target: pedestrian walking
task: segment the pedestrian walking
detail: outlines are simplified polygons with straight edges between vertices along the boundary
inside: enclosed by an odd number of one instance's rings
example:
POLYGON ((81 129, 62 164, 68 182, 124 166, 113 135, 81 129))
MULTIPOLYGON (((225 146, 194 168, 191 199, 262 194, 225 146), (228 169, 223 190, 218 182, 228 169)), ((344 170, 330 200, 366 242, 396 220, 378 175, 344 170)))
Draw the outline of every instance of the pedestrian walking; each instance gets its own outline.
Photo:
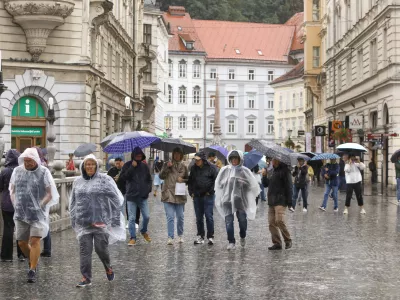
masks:
POLYGON ((372 157, 370 162, 369 165, 369 169, 371 173, 371 183, 377 183, 377 176, 378 176, 376 164, 374 158, 372 157))
MULTIPOLYGON (((285 221, 285 215, 287 207, 292 205, 293 185, 291 173, 288 166, 273 158, 272 163, 274 169, 269 179, 268 200, 269 209, 268 214, 269 228, 271 235, 273 245, 267 249, 272 250, 281 250, 282 246, 281 233, 285 243, 285 249, 290 249, 292 246, 292 240, 285 221)), ((263 178, 263 183, 265 183, 267 179, 267 175, 264 171, 263 178)))
POLYGON ((314 184, 315 179, 314 175, 314 171, 311 165, 308 164, 308 170, 309 182, 309 186, 315 185, 314 184))
POLYGON ((74 155, 75 154, 72 153, 68 154, 69 158, 67 162, 66 160, 66 170, 71 171, 75 171, 75 164, 73 160, 74 155))
POLYGON ((344 153, 339 162, 339 188, 340 192, 346 192, 347 188, 346 182, 345 169, 346 162, 348 159, 348 155, 344 153))
POLYGON ((298 160, 298 165, 296 166, 294 171, 292 175, 295 178, 293 188, 293 195, 292 204, 290 208, 288 209, 293 212, 294 212, 296 207, 296 203, 300 192, 302 197, 303 203, 303 212, 307 212, 307 208, 308 204, 307 200, 308 196, 307 188, 308 182, 308 167, 305 163, 305 159, 300 157, 296 160, 298 160))
POLYGON ((210 152, 208 155, 208 161, 215 165, 218 169, 221 169, 223 167, 223 163, 218 159, 216 153, 214 152, 210 152))
POLYGON ((353 192, 354 190, 357 200, 358 204, 360 208, 360 214, 366 214, 364 207, 363 209, 364 202, 363 204, 362 185, 362 179, 361 170, 365 170, 365 165, 353 154, 351 154, 349 159, 346 163, 345 170, 347 188, 346 195, 346 201, 345 208, 343 213, 348 215, 348 206, 349 208, 353 192))
POLYGON ((159 186, 161 190, 162 192, 163 180, 160 179, 159 174, 161 171, 163 165, 163 161, 162 160, 160 161, 157 160, 154 165, 154 178, 153 182, 154 188, 154 197, 157 197, 157 193, 159 186))
POLYGON ((340 169, 340 167, 336 159, 331 159, 329 163, 325 165, 322 169, 322 176, 324 177, 325 181, 325 190, 323 202, 321 206, 319 208, 324 211, 326 211, 329 194, 331 193, 332 197, 334 201, 334 212, 338 212, 338 194, 339 182, 338 177, 340 169))
MULTIPOLYGON (((0 174, 0 191, 2 194, 1 203, 1 207, 3 219, 3 232, 1 250, 0 257, 2 262, 13 262, 13 256, 14 234, 15 224, 13 219, 15 210, 11 201, 9 187, 10 180, 14 169, 18 166, 18 158, 20 154, 17 150, 11 149, 6 153, 4 167, 0 174)), ((20 261, 25 261, 25 257, 17 242, 17 256, 20 261)))
POLYGON ((260 194, 260 186, 250 170, 243 166, 244 160, 243 152, 237 150, 233 150, 228 155, 228 165, 222 168, 219 173, 215 183, 216 197, 216 207, 221 216, 225 219, 225 223, 228 238, 228 242, 227 250, 234 250, 236 242, 234 231, 234 213, 238 220, 240 232, 240 245, 245 248, 247 229, 247 219, 255 220, 257 206, 256 205, 255 198, 260 194))
POLYGON ((183 151, 178 147, 173 150, 172 157, 172 161, 165 162, 160 173, 160 179, 164 180, 161 200, 164 204, 164 208, 166 213, 168 236, 167 245, 173 245, 175 216, 177 220, 178 243, 183 243, 184 223, 184 208, 187 201, 187 197, 186 194, 176 193, 177 184, 181 185, 187 182, 188 178, 188 169, 182 161, 184 156, 183 151))
POLYGON ((59 200, 59 195, 54 181, 49 170, 42 165, 36 148, 27 148, 18 158, 19 166, 14 169, 10 181, 10 197, 15 208, 14 217, 16 228, 16 238, 21 249, 25 256, 29 258, 29 270, 27 276, 27 280, 30 284, 36 282, 37 267, 40 254, 40 240, 48 235, 49 227, 49 214, 50 206, 57 204, 59 200))
POLYGON ((124 222, 124 218, 122 214, 122 207, 124 199, 115 182, 110 176, 101 173, 95 155, 91 154, 84 158, 83 162, 80 167, 81 175, 74 181, 70 199, 69 207, 72 227, 76 233, 79 244, 80 254, 80 271, 82 275, 82 280, 75 286, 80 287, 84 287, 92 284, 92 258, 93 246, 102 263, 105 270, 107 279, 113 282, 115 275, 111 263, 109 251, 109 244, 113 244, 119 240, 125 240, 126 236, 124 222))
POLYGON ((195 163, 191 170, 188 181, 188 186, 189 194, 193 199, 196 218, 197 232, 197 237, 193 244, 204 244, 205 235, 204 222, 204 216, 205 216, 207 228, 207 237, 209 246, 214 244, 214 226, 213 211, 215 200, 215 191, 214 187, 218 172, 218 168, 214 165, 207 161, 205 154, 203 152, 199 152, 194 155, 195 163))
POLYGON ((129 224, 130 240, 127 246, 132 246, 136 244, 136 219, 137 209, 139 208, 142 214, 142 222, 140 227, 140 231, 142 236, 146 242, 151 242, 151 239, 147 231, 150 218, 149 206, 148 201, 148 197, 152 190, 152 180, 149 168, 147 164, 144 161, 146 157, 142 150, 137 146, 133 151, 131 155, 132 160, 124 164, 121 172, 120 177, 126 184, 126 195, 125 195, 127 203, 129 215, 129 224))

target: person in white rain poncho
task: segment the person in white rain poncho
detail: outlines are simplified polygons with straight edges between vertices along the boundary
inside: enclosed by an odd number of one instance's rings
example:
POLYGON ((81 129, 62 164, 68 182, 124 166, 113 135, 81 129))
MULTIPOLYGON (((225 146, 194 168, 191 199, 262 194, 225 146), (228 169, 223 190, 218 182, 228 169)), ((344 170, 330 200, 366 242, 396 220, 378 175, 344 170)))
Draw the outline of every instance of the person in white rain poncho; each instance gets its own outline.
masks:
POLYGON ((123 242, 126 238, 124 220, 122 209, 124 199, 115 182, 110 176, 99 172, 98 164, 94 155, 90 154, 84 158, 84 160, 80 167, 81 174, 74 182, 70 200, 70 213, 72 226, 76 233, 80 248, 80 268, 83 278, 77 285, 77 287, 84 287, 91 284, 92 276, 92 259, 93 243, 96 252, 102 262, 106 272, 107 279, 110 281, 114 280, 114 272, 111 265, 108 245, 114 243, 119 240, 123 242))
POLYGON ((229 165, 222 168, 219 173, 215 182, 216 200, 215 204, 218 211, 225 220, 228 239, 229 243, 227 249, 231 250, 235 249, 234 225, 233 223, 235 212, 238 219, 240 231, 241 243, 242 247, 244 247, 247 228, 247 218, 254 221, 256 213, 256 198, 260 192, 259 184, 249 169, 243 166, 244 161, 243 156, 243 152, 235 150, 228 153, 228 159, 229 165))
POLYGON ((40 253, 40 240, 47 236, 49 229, 48 220, 50 207, 58 203, 59 197, 55 183, 49 170, 45 167, 41 166, 41 162, 37 150, 33 148, 27 148, 24 152, 18 159, 19 166, 14 170, 10 180, 10 197, 15 209, 14 218, 16 226, 16 238, 23 253, 29 260, 28 282, 32 283, 36 281, 36 274, 38 261, 40 253))

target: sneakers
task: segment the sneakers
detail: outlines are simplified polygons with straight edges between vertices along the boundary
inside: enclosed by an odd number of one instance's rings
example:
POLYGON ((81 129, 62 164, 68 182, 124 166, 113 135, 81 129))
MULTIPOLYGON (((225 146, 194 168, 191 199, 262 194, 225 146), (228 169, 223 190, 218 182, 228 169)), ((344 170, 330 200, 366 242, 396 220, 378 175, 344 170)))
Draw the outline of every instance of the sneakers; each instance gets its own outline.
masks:
POLYGON ((135 223, 135 229, 139 229, 139 224, 135 223))
POLYGON ((178 239, 178 243, 184 243, 184 241, 183 236, 179 236, 178 239))
POLYGON ((40 257, 45 257, 50 258, 51 257, 51 253, 46 252, 42 252, 40 255, 40 257))
POLYGON ((286 241, 285 244, 285 249, 289 249, 292 248, 292 241, 290 240, 291 241, 286 241))
POLYGON ((134 239, 130 239, 129 244, 128 242, 128 246, 132 246, 136 245, 136 240, 134 239))
POLYGON ((366 212, 364 208, 362 208, 360 212, 360 214, 366 214, 366 212))
POLYGON ((90 280, 89 280, 84 277, 83 277, 81 281, 76 285, 76 287, 83 288, 87 286, 90 286, 91 284, 90 280))
POLYGON ((168 238, 167 245, 173 245, 173 239, 172 238, 168 238))
POLYGON ((303 208, 303 212, 307 212, 307 208, 303 208))
POLYGON ((320 206, 319 209, 323 211, 326 211, 326 208, 322 206, 320 206))
POLYGON ((113 268, 109 268, 106 272, 106 274, 108 281, 113 281, 115 278, 115 274, 112 269, 113 268))
POLYGON ((293 207, 291 207, 290 206, 289 211, 294 212, 295 211, 293 207))
POLYGON ((125 229, 129 229, 129 224, 128 221, 125 227, 125 229))
POLYGON ((208 238, 208 245, 214 245, 214 241, 213 238, 208 238))
POLYGON ((14 260, 10 259, 1 259, 1 262, 11 262, 14 260))
POLYGON ((240 241, 241 248, 242 246, 244 248, 246 244, 246 239, 245 238, 241 238, 240 241))
POLYGON ((338 208, 334 208, 334 212, 338 212, 339 211, 338 208))
POLYGON ((198 236, 196 240, 194 242, 195 245, 202 244, 204 244, 204 238, 203 238, 200 236, 198 236))
POLYGON ((27 282, 30 283, 35 283, 36 281, 36 271, 31 269, 28 271, 27 278, 27 282))
POLYGON ((145 242, 151 242, 151 239, 149 235, 147 234, 149 233, 142 233, 143 238, 147 241, 145 242))
POLYGON ((346 206, 343 212, 343 214, 348 214, 348 208, 346 206))
POLYGON ((227 250, 235 250, 236 248, 235 244, 233 243, 229 243, 227 247, 227 250))
POLYGON ((25 257, 23 255, 19 255, 18 258, 18 259, 20 262, 24 262, 25 261, 25 257))
POLYGON ((282 246, 279 244, 274 244, 274 245, 268 248, 268 250, 282 250, 282 246))

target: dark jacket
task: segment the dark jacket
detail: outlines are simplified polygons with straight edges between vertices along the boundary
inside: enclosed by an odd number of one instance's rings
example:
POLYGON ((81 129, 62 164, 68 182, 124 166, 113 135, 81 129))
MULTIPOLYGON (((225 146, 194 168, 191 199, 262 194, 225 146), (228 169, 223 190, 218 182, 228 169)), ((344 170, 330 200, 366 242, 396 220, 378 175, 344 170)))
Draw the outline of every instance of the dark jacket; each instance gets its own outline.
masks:
POLYGON ((297 188, 303 188, 307 186, 308 167, 308 166, 304 164, 304 165, 300 167, 296 166, 294 171, 293 173, 293 177, 295 177, 295 179, 294 183, 297 188))
POLYGON ((188 186, 189 194, 198 197, 203 197, 208 193, 210 196, 215 194, 214 186, 216 178, 218 174, 218 170, 216 166, 211 164, 205 159, 203 159, 203 166, 201 167, 194 165, 191 170, 188 181, 188 186))
POLYGON ((1 207, 2 210, 8 212, 14 212, 14 208, 11 201, 9 189, 9 185, 11 177, 13 171, 18 165, 18 158, 21 154, 16 150, 12 149, 7 152, 5 159, 5 165, 4 163, 5 168, 1 171, 0 176, 0 192, 2 192, 2 196, 1 207))
POLYGON ((152 189, 152 179, 148 165, 143 162, 145 160, 145 156, 141 149, 137 147, 133 151, 131 156, 132 160, 124 164, 119 177, 121 181, 125 182, 126 193, 125 193, 127 201, 131 201, 147 199, 149 194, 152 189), (132 166, 132 162, 134 159, 135 155, 140 153, 143 155, 142 161, 136 161, 138 166, 134 167, 132 166))
POLYGON ((345 163, 343 159, 340 159, 339 166, 339 176, 341 177, 345 177, 345 170, 344 172, 345 167, 345 163))
MULTIPOLYGON (((268 200, 268 206, 292 206, 293 185, 292 180, 291 172, 287 166, 281 163, 278 167, 274 169, 270 178, 269 177, 268 200)), ((263 177, 263 181, 264 179, 267 177, 263 177)))
POLYGON ((332 187, 334 186, 338 186, 339 184, 338 176, 340 169, 340 168, 339 164, 328 164, 322 168, 322 175, 325 180, 326 184, 327 184, 332 187), (329 177, 329 179, 324 178, 326 173, 329 177), (325 168, 328 168, 328 171, 325 170, 325 168))
MULTIPOLYGON (((113 167, 107 172, 107 176, 108 175, 114 179, 122 170, 122 168, 120 169, 116 168, 118 167, 113 167)), ((125 195, 126 191, 125 185, 125 181, 124 181, 119 178, 118 179, 116 182, 117 185, 119 190, 120 190, 123 195, 125 195)))

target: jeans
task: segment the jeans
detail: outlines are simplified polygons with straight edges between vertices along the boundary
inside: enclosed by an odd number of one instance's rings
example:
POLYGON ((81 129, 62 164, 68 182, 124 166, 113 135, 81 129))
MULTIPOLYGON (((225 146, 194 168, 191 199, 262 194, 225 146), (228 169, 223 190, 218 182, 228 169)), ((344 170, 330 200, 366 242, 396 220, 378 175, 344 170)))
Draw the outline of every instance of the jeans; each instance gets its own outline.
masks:
POLYGON ((150 217, 149 214, 149 207, 147 199, 135 199, 135 201, 127 201, 129 216, 129 230, 131 238, 132 239, 136 240, 136 227, 135 227, 137 208, 139 207, 142 214, 142 223, 140 229, 141 234, 147 233, 148 225, 150 217))
MULTIPOLYGON (((226 229, 229 243, 231 243, 235 244, 236 240, 235 241, 234 230, 234 214, 231 214, 225 217, 225 219, 226 229)), ((247 225, 247 215, 245 211, 239 210, 236 213, 236 215, 238 220, 240 232, 240 236, 241 238, 245 238, 246 237, 247 225)))
POLYGON ((291 241, 291 237, 289 232, 288 231, 285 221, 285 215, 287 207, 285 206, 269 206, 268 216, 269 228, 270 231, 273 244, 283 245, 282 244, 281 235, 281 233, 285 242, 291 241))
POLYGON ((50 227, 48 233, 48 234, 43 240, 43 253, 47 254, 51 254, 51 242, 50 227))
MULTIPOLYGON (((3 232, 0 258, 6 260, 12 260, 13 258, 13 250, 14 234, 15 224, 13 218, 14 212, 9 212, 2 210, 3 222, 4 226, 3 228, 3 232)), ((17 242, 17 256, 24 256, 17 242)))
POLYGON ((397 200, 399 200, 400 202, 400 178, 396 178, 397 184, 397 200))
POLYGON ((264 187, 262 183, 260 183, 261 193, 260 192, 261 201, 266 201, 266 196, 264 187))
POLYGON ((307 184, 305 187, 299 188, 294 185, 293 186, 293 192, 292 203, 292 207, 295 208, 296 206, 297 199, 300 191, 301 191, 302 198, 303 202, 303 207, 307 209, 307 199, 308 195, 307 188, 307 184))
POLYGON ((214 229, 213 210, 215 198, 215 194, 202 197, 194 197, 194 206, 196 217, 197 231, 197 235, 203 238, 205 237, 204 220, 204 215, 206 219, 207 231, 207 238, 214 238, 214 229))
MULTIPOLYGON (((124 205, 126 213, 126 219, 129 220, 128 202, 126 199, 126 196, 124 196, 124 205)), ((138 205, 136 212, 136 218, 135 223, 138 224, 140 223, 140 210, 138 205)))
POLYGON ((338 207, 338 186, 330 186, 329 184, 325 184, 325 188, 324 199, 322 205, 322 207, 326 208, 327 207, 328 197, 330 192, 332 191, 332 195, 334 202, 334 209, 337 209, 338 207))
POLYGON ((179 204, 164 202, 164 206, 166 214, 167 221, 168 237, 173 239, 174 237, 174 224, 175 216, 176 214, 177 222, 177 230, 178 236, 182 236, 184 231, 184 208, 185 204, 179 204))
POLYGON ((347 184, 346 198, 346 202, 345 206, 350 208, 350 204, 353 192, 354 191, 356 195, 357 201, 359 206, 363 206, 362 186, 361 182, 357 182, 359 183, 347 184))

